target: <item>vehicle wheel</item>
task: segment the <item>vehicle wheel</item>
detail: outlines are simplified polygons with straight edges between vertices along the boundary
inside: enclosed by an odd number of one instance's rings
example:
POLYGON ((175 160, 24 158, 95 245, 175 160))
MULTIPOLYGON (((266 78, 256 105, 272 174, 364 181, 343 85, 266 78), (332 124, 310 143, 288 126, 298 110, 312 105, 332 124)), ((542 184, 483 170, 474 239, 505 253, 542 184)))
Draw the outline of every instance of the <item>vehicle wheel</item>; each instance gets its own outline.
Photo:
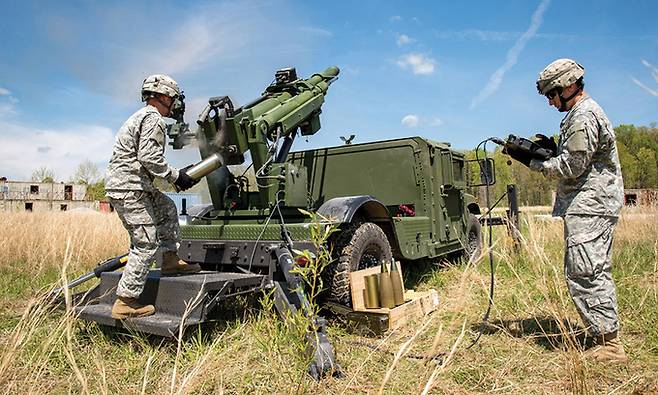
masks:
POLYGON ((467 226, 467 236, 465 241, 464 258, 469 261, 473 256, 478 257, 482 253, 483 245, 481 225, 477 217, 473 214, 469 214, 467 226))
POLYGON ((325 271, 325 285, 327 291, 326 297, 331 300, 347 306, 351 306, 351 300, 349 276, 351 272, 379 265, 383 261, 390 262, 392 258, 392 253, 387 237, 381 228, 374 223, 366 222, 364 223, 351 223, 335 234, 335 238, 329 241, 333 249, 333 261, 325 271))

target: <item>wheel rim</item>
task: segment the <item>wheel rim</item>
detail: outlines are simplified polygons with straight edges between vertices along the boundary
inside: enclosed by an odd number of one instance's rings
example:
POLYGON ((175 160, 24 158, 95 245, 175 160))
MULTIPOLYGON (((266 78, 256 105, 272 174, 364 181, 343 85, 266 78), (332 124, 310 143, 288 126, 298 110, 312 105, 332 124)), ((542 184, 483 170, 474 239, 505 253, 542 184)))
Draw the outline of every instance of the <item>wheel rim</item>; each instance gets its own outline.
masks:
POLYGON ((358 266, 357 270, 361 270, 379 265, 383 256, 383 252, 379 245, 371 244, 364 251, 361 255, 358 266))

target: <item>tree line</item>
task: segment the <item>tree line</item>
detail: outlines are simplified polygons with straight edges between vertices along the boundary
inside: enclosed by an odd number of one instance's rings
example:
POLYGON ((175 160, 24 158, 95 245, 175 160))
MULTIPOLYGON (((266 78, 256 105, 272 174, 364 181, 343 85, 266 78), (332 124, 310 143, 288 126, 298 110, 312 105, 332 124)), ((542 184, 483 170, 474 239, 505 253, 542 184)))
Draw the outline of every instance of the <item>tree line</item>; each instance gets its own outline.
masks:
MULTIPOLYGON (((624 184, 625 189, 648 188, 653 189, 658 188, 658 128, 655 123, 648 126, 620 125, 614 128, 624 184)), ((496 147, 493 152, 489 151, 487 155, 495 161, 496 183, 490 189, 490 195, 495 199, 505 193, 507 184, 516 184, 520 205, 551 205, 552 193, 556 187, 556 182, 548 179, 532 171, 522 164, 511 159, 502 153, 500 147, 496 147)), ((472 183, 479 180, 479 168, 476 162, 471 162, 469 168, 472 183)), ((467 159, 476 159, 475 149, 466 152, 467 159)), ((471 188, 471 193, 479 196, 479 191, 475 188, 471 188)), ((484 157, 484 151, 479 151, 477 156, 484 157)), ((557 134, 554 138, 557 142, 557 134)))
MULTIPOLYGON (((655 123, 648 126, 620 125, 614 128, 615 132, 625 188, 629 189, 640 188, 658 188, 658 128, 655 123)), ((503 195, 508 184, 517 184, 519 205, 550 205, 556 182, 549 180, 503 154, 498 146, 486 154, 495 161, 496 184, 491 187, 490 192, 493 199, 503 195)), ((102 201, 105 197, 105 183, 96 164, 87 159, 79 164, 69 182, 87 185, 87 194, 89 199, 102 201)), ((34 171, 31 177, 33 181, 42 182, 55 182, 55 173, 47 167, 40 167, 34 171)), ((471 162, 469 168, 472 183, 479 179, 479 168, 476 162, 471 162)), ((157 186, 161 189, 167 191, 173 191, 173 187, 163 180, 158 180, 157 186)), ((477 159, 475 150, 465 151, 467 159, 472 160, 477 159)), ((479 150, 477 157, 484 158, 484 152, 479 150)), ((470 192, 478 196, 478 191, 472 187, 470 192)))

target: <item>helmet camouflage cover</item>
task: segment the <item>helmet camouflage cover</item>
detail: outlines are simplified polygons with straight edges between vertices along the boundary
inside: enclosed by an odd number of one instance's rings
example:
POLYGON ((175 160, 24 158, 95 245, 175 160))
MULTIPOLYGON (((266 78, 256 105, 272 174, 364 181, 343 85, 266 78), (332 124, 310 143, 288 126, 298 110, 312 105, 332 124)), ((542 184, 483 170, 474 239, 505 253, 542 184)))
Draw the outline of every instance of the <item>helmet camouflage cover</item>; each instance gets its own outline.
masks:
POLYGON ((574 83, 584 76, 584 67, 571 59, 558 59, 548 65, 540 74, 536 83, 538 92, 543 95, 545 95, 554 88, 564 88, 574 83))
POLYGON ((153 93, 159 93, 173 98, 181 95, 181 92, 177 83, 177 82, 167 75, 161 74, 156 74, 147 77, 143 82, 141 91, 142 101, 146 101, 153 93))

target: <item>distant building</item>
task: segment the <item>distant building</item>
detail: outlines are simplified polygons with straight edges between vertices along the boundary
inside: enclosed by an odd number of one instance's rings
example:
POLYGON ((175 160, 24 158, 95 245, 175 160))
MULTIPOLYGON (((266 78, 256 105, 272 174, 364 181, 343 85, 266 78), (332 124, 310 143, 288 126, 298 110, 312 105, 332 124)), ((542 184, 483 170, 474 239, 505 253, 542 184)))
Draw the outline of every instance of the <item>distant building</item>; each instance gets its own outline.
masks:
POLYGON ((90 208, 98 210, 98 202, 86 199, 86 185, 81 185, 69 183, 48 183, 21 181, 10 181, 3 177, 0 180, 0 211, 66 211, 78 208, 90 208))
POLYGON ((658 204, 658 189, 624 189, 624 199, 625 205, 654 205, 658 204))

